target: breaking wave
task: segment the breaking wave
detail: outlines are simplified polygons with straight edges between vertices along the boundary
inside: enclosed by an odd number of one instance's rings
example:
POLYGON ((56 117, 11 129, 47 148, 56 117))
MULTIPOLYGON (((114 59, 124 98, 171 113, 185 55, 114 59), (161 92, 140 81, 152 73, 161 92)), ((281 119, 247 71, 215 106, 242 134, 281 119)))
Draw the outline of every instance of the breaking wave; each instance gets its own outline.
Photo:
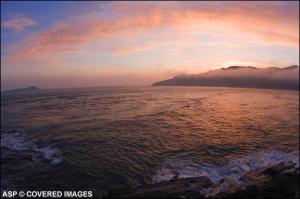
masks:
POLYGON ((161 168, 153 178, 152 180, 154 184, 155 183, 166 181, 177 178, 183 178, 198 177, 203 176, 207 177, 212 181, 214 185, 210 188, 199 190, 199 191, 207 196, 212 196, 218 193, 223 192, 232 192, 242 187, 246 187, 250 182, 244 179, 245 174, 268 168, 282 163, 286 165, 286 169, 282 172, 295 172, 299 173, 299 151, 289 153, 273 150, 273 151, 257 153, 242 158, 231 160, 224 165, 219 167, 211 164, 202 164, 196 163, 191 160, 182 160, 174 158, 169 159, 165 161, 161 168))
POLYGON ((26 138, 19 132, 12 132, 14 133, 9 133, 1 134, 1 148, 6 148, 10 150, 24 152, 30 152, 32 156, 38 155, 39 156, 48 161, 53 165, 56 165, 63 161, 63 157, 60 151, 56 148, 50 145, 41 147, 37 146, 34 142, 24 139, 26 138))

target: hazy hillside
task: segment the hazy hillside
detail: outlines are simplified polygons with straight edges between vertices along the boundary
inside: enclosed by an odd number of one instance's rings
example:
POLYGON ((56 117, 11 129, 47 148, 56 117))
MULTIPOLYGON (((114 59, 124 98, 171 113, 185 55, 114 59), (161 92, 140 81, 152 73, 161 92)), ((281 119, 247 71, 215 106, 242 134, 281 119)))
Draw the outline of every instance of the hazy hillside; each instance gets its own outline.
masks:
POLYGON ((289 89, 298 90, 299 88, 299 66, 295 65, 282 68, 271 67, 267 68, 259 68, 247 66, 231 66, 227 68, 223 68, 215 70, 209 71, 205 73, 194 75, 187 75, 175 76, 174 78, 153 83, 153 86, 213 86, 236 87, 259 88, 289 89))
POLYGON ((32 87, 22 88, 16 89, 3 91, 3 93, 10 93, 21 92, 32 91, 36 91, 41 90, 39 88, 35 86, 30 86, 32 87))

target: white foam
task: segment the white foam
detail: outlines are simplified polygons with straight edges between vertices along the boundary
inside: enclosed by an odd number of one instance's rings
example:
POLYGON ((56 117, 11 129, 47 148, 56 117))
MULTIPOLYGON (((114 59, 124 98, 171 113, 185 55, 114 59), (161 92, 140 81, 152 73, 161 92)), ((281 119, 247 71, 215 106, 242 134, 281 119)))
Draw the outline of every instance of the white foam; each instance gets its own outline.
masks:
POLYGON ((19 132, 13 132, 15 133, 11 133, 1 134, 1 147, 16 151, 25 151, 30 152, 34 156, 35 153, 37 153, 44 159, 49 161, 52 165, 56 165, 63 161, 63 157, 60 151, 56 148, 50 145, 41 147, 38 146, 34 143, 25 139, 25 137, 19 132))
POLYGON ((222 167, 218 167, 214 165, 202 164, 196 163, 191 160, 174 158, 171 158, 165 161, 162 167, 152 179, 154 183, 170 180, 175 177, 181 178, 196 177, 205 176, 209 178, 214 183, 213 187, 205 189, 199 190, 202 194, 209 196, 215 195, 221 192, 231 192, 246 185, 244 181, 240 178, 245 174, 252 171, 265 168, 269 168, 277 164, 281 163, 285 163, 289 162, 293 164, 293 168, 283 172, 297 171, 299 168, 299 152, 287 153, 273 150, 275 151, 264 152, 247 156, 239 159, 232 160, 228 162, 222 167))
POLYGON ((47 147, 40 148, 39 151, 42 152, 43 156, 44 159, 48 160, 54 165, 58 164, 63 161, 63 158, 60 152, 57 148, 53 148, 52 146, 45 146, 47 147))
POLYGON ((19 132, 15 132, 17 133, 1 134, 1 147, 4 147, 13 150, 21 151, 24 150, 29 150, 28 145, 25 140, 21 137, 19 132))

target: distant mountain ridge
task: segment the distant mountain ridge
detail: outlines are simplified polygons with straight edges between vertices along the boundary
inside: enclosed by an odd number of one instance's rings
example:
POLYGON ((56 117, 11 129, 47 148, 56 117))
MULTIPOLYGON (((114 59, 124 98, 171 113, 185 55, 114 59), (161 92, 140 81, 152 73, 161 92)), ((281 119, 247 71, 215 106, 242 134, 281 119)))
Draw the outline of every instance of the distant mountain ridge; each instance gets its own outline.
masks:
POLYGON ((32 87, 23 88, 8 90, 2 92, 5 93, 10 93, 19 92, 32 91, 36 91, 41 90, 39 88, 35 86, 30 86, 32 87))
POLYGON ((152 86, 196 86, 229 87, 261 88, 272 89, 278 89, 299 90, 299 65, 292 65, 284 68, 271 67, 265 68, 258 68, 251 66, 231 66, 224 68, 214 70, 199 74, 193 75, 184 75, 176 76, 170 79, 165 80, 153 83, 152 86))

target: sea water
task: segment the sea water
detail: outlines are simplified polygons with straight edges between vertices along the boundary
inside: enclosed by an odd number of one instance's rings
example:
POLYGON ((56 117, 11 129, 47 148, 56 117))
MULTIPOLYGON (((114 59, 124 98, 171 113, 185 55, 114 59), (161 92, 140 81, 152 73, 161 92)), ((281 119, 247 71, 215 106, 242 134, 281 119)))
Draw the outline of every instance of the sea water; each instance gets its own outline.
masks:
POLYGON ((228 88, 196 87, 117 87, 111 88, 52 89, 29 92, 1 93, 1 190, 92 190, 96 196, 100 196, 113 189, 132 187, 169 180, 175 177, 179 178, 203 176, 207 176, 215 183, 225 178, 238 181, 239 177, 248 171, 271 166, 277 163, 291 161, 299 168, 299 91, 228 88))

